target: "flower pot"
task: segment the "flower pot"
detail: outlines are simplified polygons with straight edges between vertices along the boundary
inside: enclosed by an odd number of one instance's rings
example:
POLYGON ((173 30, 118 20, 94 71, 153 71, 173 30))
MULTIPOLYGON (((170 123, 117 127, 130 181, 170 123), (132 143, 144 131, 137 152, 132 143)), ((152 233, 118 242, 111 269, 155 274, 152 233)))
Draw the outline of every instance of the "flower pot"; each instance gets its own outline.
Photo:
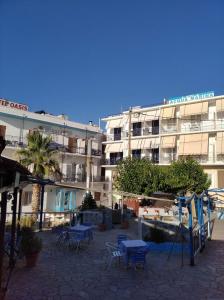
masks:
POLYGON ((36 265, 37 259, 38 261, 39 252, 35 252, 37 253, 26 254, 25 256, 26 260, 26 266, 29 267, 35 267, 36 265))
POLYGON ((98 225, 99 231, 105 231, 106 229, 106 224, 100 224, 98 225))
POLYGON ((129 227, 129 222, 127 221, 123 221, 121 224, 121 228, 124 229, 128 229, 129 227))

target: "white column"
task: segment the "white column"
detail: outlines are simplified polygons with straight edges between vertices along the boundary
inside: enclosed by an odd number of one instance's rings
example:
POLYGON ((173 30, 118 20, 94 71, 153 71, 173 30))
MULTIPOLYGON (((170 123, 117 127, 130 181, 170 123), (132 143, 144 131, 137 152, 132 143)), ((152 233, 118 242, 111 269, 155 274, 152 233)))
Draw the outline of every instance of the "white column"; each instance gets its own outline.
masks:
POLYGON ((88 191, 90 188, 91 172, 91 163, 92 141, 90 138, 87 142, 87 152, 86 169, 86 187, 88 191))

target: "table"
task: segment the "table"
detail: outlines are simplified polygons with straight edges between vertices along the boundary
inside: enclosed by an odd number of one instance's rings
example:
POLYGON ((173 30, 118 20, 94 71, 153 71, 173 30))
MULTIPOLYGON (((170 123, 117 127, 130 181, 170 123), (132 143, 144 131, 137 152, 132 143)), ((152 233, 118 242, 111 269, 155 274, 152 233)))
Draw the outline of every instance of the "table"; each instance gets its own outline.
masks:
POLYGON ((140 240, 123 240, 125 241, 121 241, 121 246, 122 246, 124 251, 126 254, 126 263, 128 266, 130 255, 131 253, 136 252, 139 250, 142 250, 146 248, 147 246, 147 245, 144 241, 140 240))
POLYGON ((90 226, 80 225, 77 225, 69 227, 69 230, 80 233, 80 232, 83 233, 84 237, 90 239, 88 240, 92 239, 92 227, 90 226))

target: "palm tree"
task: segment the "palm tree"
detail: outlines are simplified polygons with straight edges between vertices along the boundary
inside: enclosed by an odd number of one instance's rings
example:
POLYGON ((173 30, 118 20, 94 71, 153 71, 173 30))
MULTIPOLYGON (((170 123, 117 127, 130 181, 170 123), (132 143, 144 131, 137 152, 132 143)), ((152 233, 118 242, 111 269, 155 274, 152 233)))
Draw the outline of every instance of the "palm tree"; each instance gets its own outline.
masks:
MULTIPOLYGON (((57 151, 50 147, 52 141, 51 137, 44 137, 39 131, 35 131, 28 134, 27 139, 28 143, 27 148, 18 150, 18 152, 20 159, 20 163, 24 166, 30 169, 30 170, 35 177, 42 179, 47 177, 52 176, 56 179, 60 178, 61 174, 58 163, 54 158, 57 151)), ((36 215, 39 210, 40 201, 41 185, 39 184, 33 184, 32 201, 32 211, 36 215)))

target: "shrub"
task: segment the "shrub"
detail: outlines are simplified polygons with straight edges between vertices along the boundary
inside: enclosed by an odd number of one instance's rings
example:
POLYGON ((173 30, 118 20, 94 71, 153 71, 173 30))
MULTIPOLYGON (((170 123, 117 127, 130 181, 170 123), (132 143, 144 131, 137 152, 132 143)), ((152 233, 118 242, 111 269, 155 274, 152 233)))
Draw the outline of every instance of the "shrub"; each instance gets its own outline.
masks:
POLYGON ((152 227, 152 229, 151 227, 149 231, 144 237, 144 241, 151 241, 157 243, 161 243, 165 242, 166 239, 163 230, 156 228, 157 227, 152 227))
POLYGON ((89 192, 88 191, 85 195, 83 202, 80 208, 80 210, 84 210, 95 209, 97 208, 96 202, 91 193, 89 192))
POLYGON ((28 215, 30 216, 26 215, 22 217, 21 217, 20 221, 20 225, 22 228, 25 227, 30 227, 30 228, 34 225, 35 221, 33 217, 34 216, 28 215))

